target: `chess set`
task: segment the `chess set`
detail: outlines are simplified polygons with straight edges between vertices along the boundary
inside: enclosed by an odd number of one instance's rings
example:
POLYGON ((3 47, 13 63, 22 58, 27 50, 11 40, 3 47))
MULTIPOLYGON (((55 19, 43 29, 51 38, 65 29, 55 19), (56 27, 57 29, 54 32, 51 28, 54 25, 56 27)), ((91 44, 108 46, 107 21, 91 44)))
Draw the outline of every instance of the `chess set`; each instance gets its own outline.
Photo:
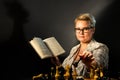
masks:
POLYGON ((111 79, 107 79, 109 78, 104 76, 102 67, 94 68, 96 69, 92 68, 90 70, 89 78, 85 78, 82 76, 78 76, 75 68, 71 69, 70 66, 67 65, 64 69, 61 65, 59 66, 51 67, 51 72, 47 74, 41 74, 43 73, 34 76, 33 75, 32 80, 109 80, 111 79))

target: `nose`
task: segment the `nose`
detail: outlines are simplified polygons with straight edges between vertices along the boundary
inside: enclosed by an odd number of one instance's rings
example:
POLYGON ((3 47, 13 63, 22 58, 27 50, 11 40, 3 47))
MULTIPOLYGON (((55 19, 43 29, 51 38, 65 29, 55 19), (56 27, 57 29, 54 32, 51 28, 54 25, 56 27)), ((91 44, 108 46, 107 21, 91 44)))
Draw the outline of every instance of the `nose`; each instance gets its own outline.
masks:
POLYGON ((84 31, 82 30, 80 30, 79 33, 80 34, 84 35, 84 31))

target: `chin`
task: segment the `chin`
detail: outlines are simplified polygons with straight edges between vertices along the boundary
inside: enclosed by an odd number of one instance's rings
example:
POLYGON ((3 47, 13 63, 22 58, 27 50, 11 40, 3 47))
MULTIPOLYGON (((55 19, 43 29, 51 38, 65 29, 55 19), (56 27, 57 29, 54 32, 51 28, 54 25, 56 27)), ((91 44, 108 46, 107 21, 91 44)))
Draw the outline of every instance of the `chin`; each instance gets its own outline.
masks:
POLYGON ((84 39, 80 39, 79 41, 85 43, 89 42, 89 41, 84 39))
POLYGON ((85 42, 87 41, 83 39, 79 39, 80 42, 85 42))

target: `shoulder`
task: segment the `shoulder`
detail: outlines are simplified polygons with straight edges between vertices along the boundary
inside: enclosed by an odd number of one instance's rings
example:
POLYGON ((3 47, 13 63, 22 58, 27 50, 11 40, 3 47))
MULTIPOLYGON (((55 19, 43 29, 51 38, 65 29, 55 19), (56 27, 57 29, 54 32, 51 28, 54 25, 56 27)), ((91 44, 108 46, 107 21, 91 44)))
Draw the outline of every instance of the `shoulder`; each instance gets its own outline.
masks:
POLYGON ((76 44, 78 45, 73 46, 70 51, 70 55, 72 55, 76 52, 80 45, 81 44, 76 44))
POLYGON ((71 50, 72 51, 73 51, 79 48, 80 46, 80 44, 76 44, 78 45, 73 46, 71 50))
POLYGON ((96 47, 104 46, 107 47, 107 45, 103 43, 99 42, 95 40, 92 40, 90 44, 95 46, 96 47))
POLYGON ((108 50, 108 46, 106 44, 99 42, 95 40, 90 40, 92 41, 88 44, 88 48, 92 50, 96 49, 101 48, 108 50))
POLYGON ((95 41, 96 47, 102 47, 107 48, 109 47, 105 44, 97 41, 95 41))

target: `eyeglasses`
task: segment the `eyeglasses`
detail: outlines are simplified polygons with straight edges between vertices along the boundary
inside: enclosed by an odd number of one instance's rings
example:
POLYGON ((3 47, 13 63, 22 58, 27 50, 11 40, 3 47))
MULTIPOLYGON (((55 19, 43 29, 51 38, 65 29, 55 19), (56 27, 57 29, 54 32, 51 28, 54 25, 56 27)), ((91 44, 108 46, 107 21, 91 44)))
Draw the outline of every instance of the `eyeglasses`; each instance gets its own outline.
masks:
POLYGON ((75 31, 78 32, 82 31, 82 32, 86 33, 91 29, 94 27, 86 27, 82 29, 79 28, 75 28, 75 31))

